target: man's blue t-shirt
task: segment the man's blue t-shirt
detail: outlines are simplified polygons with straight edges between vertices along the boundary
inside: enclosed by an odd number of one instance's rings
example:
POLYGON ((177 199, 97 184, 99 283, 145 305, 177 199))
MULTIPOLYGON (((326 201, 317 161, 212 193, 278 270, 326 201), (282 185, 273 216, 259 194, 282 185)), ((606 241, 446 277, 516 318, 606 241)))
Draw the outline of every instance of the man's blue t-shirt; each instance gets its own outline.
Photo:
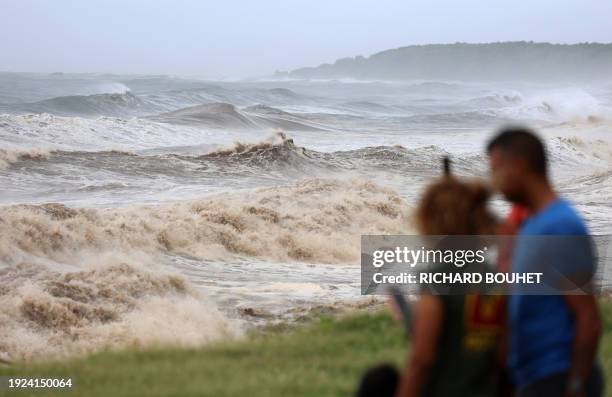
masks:
POLYGON ((592 274, 594 264, 592 248, 587 241, 588 232, 584 222, 568 202, 559 198, 538 213, 526 220, 517 239, 513 257, 512 272, 543 272, 551 289, 547 292, 542 288, 533 293, 515 290, 509 301, 510 340, 509 365, 519 388, 550 375, 566 371, 570 368, 575 329, 575 322, 563 295, 556 294, 556 289, 566 275, 580 272, 592 274))

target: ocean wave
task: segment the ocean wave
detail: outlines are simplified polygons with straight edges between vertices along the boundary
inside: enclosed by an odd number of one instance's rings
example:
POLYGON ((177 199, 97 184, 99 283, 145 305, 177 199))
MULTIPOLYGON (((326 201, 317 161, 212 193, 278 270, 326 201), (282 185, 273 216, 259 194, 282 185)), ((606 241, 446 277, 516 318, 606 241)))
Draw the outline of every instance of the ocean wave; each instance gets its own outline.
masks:
POLYGON ((310 103, 317 100, 317 98, 312 97, 301 94, 291 89, 283 87, 267 88, 262 88, 255 87, 251 88, 230 90, 227 97, 231 99, 233 104, 234 103, 252 104, 263 103, 270 105, 289 104, 306 103, 310 103))
POLYGON ((188 124, 205 125, 209 127, 218 128, 228 127, 237 128, 256 128, 256 124, 252 122, 249 118, 239 112, 234 105, 227 103, 213 103, 194 106, 160 114, 148 117, 149 119, 161 122, 179 124, 188 124))
POLYGON ((0 149, 0 170, 9 168, 10 165, 20 161, 27 160, 35 160, 48 159, 51 153, 51 151, 47 149, 39 148, 32 148, 30 149, 0 149))
POLYGON ((424 125, 431 126, 438 128, 442 126, 446 127, 467 126, 494 126, 512 121, 512 119, 504 114, 499 112, 494 109, 484 109, 480 110, 472 110, 451 112, 428 114, 420 114, 409 116, 393 117, 395 124, 406 125, 424 125))
POLYGON ((239 109, 234 105, 229 103, 208 103, 184 108, 147 117, 148 119, 165 123, 204 126, 217 129, 225 128, 258 130, 263 129, 275 129, 308 131, 325 129, 324 127, 315 125, 296 115, 263 105, 254 105, 239 109))
POLYGON ((200 160, 216 160, 220 159, 243 160, 257 160, 258 163, 267 162, 275 162, 279 160, 283 160, 287 162, 295 161, 306 157, 311 158, 315 155, 316 151, 310 151, 302 147, 296 146, 293 139, 287 137, 283 131, 278 131, 265 139, 254 143, 236 142, 232 145, 228 147, 221 147, 196 158, 200 160))
POLYGON ((596 97, 586 90, 575 88, 566 88, 532 93, 524 97, 522 102, 518 106, 505 108, 505 114, 510 117, 520 120, 537 120, 556 123, 566 123, 592 121, 606 118, 608 111, 607 107, 602 104, 601 99, 596 97))
POLYGON ((249 258, 283 262, 330 263, 356 263, 359 259, 360 235, 365 234, 399 234, 410 232, 410 210, 405 201, 393 191, 362 180, 309 179, 286 187, 263 188, 217 195, 209 198, 149 206, 142 205, 119 208, 72 208, 62 204, 14 205, 0 207, 0 229, 12 232, 0 234, 0 262, 5 266, 0 272, 0 304, 8 308, 0 314, 0 356, 12 360, 32 360, 61 357, 104 349, 163 344, 194 346, 240 333, 238 325, 219 314, 214 304, 201 295, 182 277, 163 269, 164 258, 181 256, 193 260, 220 260, 224 262, 249 258))
POLYGON ((398 116, 389 118, 397 124, 409 125, 414 124, 424 124, 435 128, 440 126, 453 127, 497 126, 510 123, 526 123, 544 126, 551 123, 561 124, 572 123, 596 123, 606 119, 605 111, 593 98, 589 103, 588 98, 583 102, 576 100, 574 104, 551 97, 524 98, 519 95, 492 95, 473 99, 455 104, 447 111, 443 112, 437 111, 432 113, 431 111, 421 112, 407 116, 398 116))
POLYGON ((338 105, 336 107, 342 110, 346 110, 358 112, 360 114, 364 112, 375 114, 398 114, 403 112, 402 108, 394 106, 390 106, 370 101, 352 101, 348 102, 345 102, 338 105))
POLYGON ((246 114, 260 127, 285 130, 286 131, 312 131, 329 130, 329 127, 309 120, 307 118, 271 107, 260 104, 244 108, 242 111, 246 114))
POLYGON ((49 113, 60 116, 133 116, 145 114, 163 110, 163 109, 151 102, 143 99, 129 91, 109 93, 87 95, 65 96, 42 100, 37 102, 7 105, 4 105, 0 110, 4 110, 13 113, 49 113))
POLYGON ((585 163, 593 165, 599 165, 605 168, 609 168, 612 161, 612 143, 600 139, 590 140, 586 140, 576 136, 565 136, 563 137, 556 137, 549 142, 549 146, 552 148, 551 153, 552 158, 563 165, 570 166, 575 166, 576 163, 585 163))
MULTIPOLYGON (((329 174, 336 172, 361 172, 394 170, 395 172, 428 177, 439 172, 440 159, 449 153, 438 146, 433 145, 410 148, 406 148, 400 145, 366 147, 357 149, 331 152, 322 152, 298 145, 282 131, 278 131, 267 138, 256 142, 236 142, 231 146, 219 148, 199 156, 176 156, 184 161, 195 162, 202 164, 215 164, 227 172, 250 169, 254 172, 287 172, 291 175, 329 174), (292 172, 299 170, 299 174, 292 172)), ((468 172, 477 170, 482 157, 465 156, 456 160, 456 168, 468 172)))
MULTIPOLYGON (((201 147, 194 154, 182 147, 174 151, 169 148, 158 153, 111 150, 94 151, 34 149, 7 151, 0 151, 0 165, 9 170, 18 167, 22 171, 32 173, 42 172, 40 168, 32 168, 33 162, 47 161, 52 165, 66 164, 82 170, 104 170, 127 176, 148 177, 159 175, 188 180, 214 178, 259 176, 296 178, 347 172, 369 173, 378 171, 385 172, 392 170, 396 173, 427 178, 437 175, 441 157, 452 155, 455 170, 467 175, 481 175, 486 159, 485 153, 478 152, 453 155, 440 146, 434 145, 407 148, 400 145, 363 147, 358 149, 330 152, 321 152, 298 145, 284 132, 278 131, 265 139, 251 142, 238 141, 230 145, 201 147)), ((612 159, 612 148, 609 143, 600 139, 588 140, 569 135, 561 137, 551 137, 548 142, 551 158, 555 165, 567 168, 574 167, 576 163, 604 166, 612 159)), ((45 175, 55 174, 52 168, 44 168, 45 175)), ((57 172, 66 172, 60 167, 57 172)), ((114 189, 122 185, 113 184, 114 189)), ((89 185, 81 189, 90 189, 89 185)))
MULTIPOLYGON (((50 183, 62 186, 63 192, 71 192, 77 196, 85 194, 104 196, 113 192, 124 195, 137 189, 170 189, 174 186, 195 183, 196 187, 207 186, 214 191, 243 186, 250 187, 289 184, 304 178, 320 177, 347 178, 358 176, 375 179, 382 174, 388 174, 390 169, 398 176, 409 178, 412 182, 437 175, 439 171, 440 158, 448 153, 437 146, 418 147, 409 149, 399 146, 380 146, 333 152, 321 152, 298 145, 283 132, 278 132, 260 141, 238 141, 230 145, 219 145, 201 148, 193 153, 183 148, 169 149, 159 152, 136 152, 112 150, 101 151, 61 150, 52 151, 46 159, 23 159, 10 165, 5 176, 16 181, 28 180, 30 185, 50 183), (72 176, 76 174, 83 176, 76 181, 72 176)), ((473 175, 480 167, 477 161, 468 156, 456 160, 455 169, 473 175)), ((21 183, 15 183, 15 191, 22 191, 21 183)))
POLYGON ((141 266, 122 262, 97 267, 92 269, 62 272, 54 271, 46 266, 23 262, 0 271, 0 304, 4 308, 0 313, 0 357, 9 361, 39 361, 89 353, 104 349, 133 348, 167 345, 178 346, 197 346, 222 338, 234 337, 240 334, 238 326, 224 318, 212 303, 191 287, 189 283, 181 276, 158 270, 152 271, 141 266))
POLYGON ((319 179, 309 179, 287 187, 263 188, 238 194, 225 194, 207 199, 167 204, 153 207, 143 206, 113 209, 75 209, 59 204, 31 205, 14 205, 0 208, 0 228, 10 228, 12 232, 0 236, 0 259, 6 263, 17 263, 35 258, 45 258, 64 263, 78 262, 77 252, 115 250, 125 252, 170 253, 204 259, 225 259, 238 256, 249 256, 281 261, 296 260, 310 262, 345 263, 358 261, 359 235, 368 233, 395 234, 409 230, 409 210, 405 202, 394 191, 360 180, 347 181, 319 179))
POLYGON ((94 151, 117 150, 131 151, 158 148, 166 146, 192 145, 196 142, 202 142, 204 134, 200 128, 191 128, 187 126, 174 126, 170 124, 161 124, 144 119, 134 118, 127 119, 114 117, 105 117, 91 118, 58 116, 47 113, 38 114, 0 114, 0 141, 5 142, 11 146, 28 148, 45 146, 54 150, 77 151, 94 151))
POLYGON ((483 96, 470 99, 464 103, 470 106, 487 107, 496 107, 517 106, 523 102, 523 97, 518 93, 509 93, 505 94, 496 94, 483 96))

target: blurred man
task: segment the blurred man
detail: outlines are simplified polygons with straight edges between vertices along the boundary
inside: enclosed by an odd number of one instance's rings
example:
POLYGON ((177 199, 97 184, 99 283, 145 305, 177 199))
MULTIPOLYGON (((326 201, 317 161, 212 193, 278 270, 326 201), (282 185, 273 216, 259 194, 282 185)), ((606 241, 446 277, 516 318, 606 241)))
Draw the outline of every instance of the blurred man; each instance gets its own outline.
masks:
MULTIPOLYGON (((518 293, 510 297, 509 308, 509 363, 519 396, 599 396, 602 392, 601 375, 594 364, 597 347, 601 331, 601 321, 595 297, 590 294, 540 295, 529 295, 518 293)), ((544 146, 541 140, 527 129, 516 128, 504 130, 491 141, 487 147, 494 183, 509 201, 525 207, 530 215, 521 227, 512 260, 512 272, 533 272, 541 259, 536 253, 547 252, 547 262, 559 267, 559 272, 567 269, 566 265, 571 262, 572 272, 591 273, 593 264, 592 253, 561 246, 551 247, 542 242, 536 250, 537 240, 527 236, 587 236, 588 232, 584 222, 568 202, 558 197, 551 185, 548 175, 548 165, 544 146), (580 251, 580 257, 571 256, 580 251)))

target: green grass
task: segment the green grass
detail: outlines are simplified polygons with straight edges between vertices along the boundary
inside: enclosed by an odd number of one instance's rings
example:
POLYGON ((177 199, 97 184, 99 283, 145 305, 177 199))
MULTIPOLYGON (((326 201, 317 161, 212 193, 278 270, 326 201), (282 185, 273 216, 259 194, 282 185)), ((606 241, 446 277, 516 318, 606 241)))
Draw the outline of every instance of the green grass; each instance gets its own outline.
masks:
MULTIPOLYGON (((385 313, 353 315, 349 317, 322 317, 309 324, 257 333, 243 341, 215 345, 200 349, 105 352, 79 359, 62 362, 0 368, 0 376, 14 375, 23 377, 41 375, 51 377, 73 376, 76 385, 72 392, 56 391, 12 392, 11 395, 75 395, 92 397, 99 396, 240 396, 330 396, 349 395, 354 392, 357 380, 365 369, 375 363, 383 361, 400 363, 406 350, 401 328, 385 313)), ((0 396, 10 395, 6 390, 0 392, 0 396)))
MULTIPOLYGON (((72 392, 60 391, 0 391, 0 396, 16 395, 23 396, 71 395, 92 397, 99 396, 119 397, 124 396, 243 396, 251 397, 266 396, 345 396, 353 394, 362 371, 376 363, 389 362, 401 365, 408 349, 401 328, 385 313, 359 313, 348 316, 319 318, 305 325, 273 328, 255 333, 245 340, 223 343, 199 349, 161 349, 146 351, 105 352, 82 358, 65 361, 5 367, 0 368, 0 376, 30 376, 61 377, 72 376, 75 380, 75 387, 72 392)), ((607 303, 603 305, 605 329, 600 352, 607 379, 612 379, 612 304, 607 303)), ((605 395, 612 396, 611 387, 605 395)))

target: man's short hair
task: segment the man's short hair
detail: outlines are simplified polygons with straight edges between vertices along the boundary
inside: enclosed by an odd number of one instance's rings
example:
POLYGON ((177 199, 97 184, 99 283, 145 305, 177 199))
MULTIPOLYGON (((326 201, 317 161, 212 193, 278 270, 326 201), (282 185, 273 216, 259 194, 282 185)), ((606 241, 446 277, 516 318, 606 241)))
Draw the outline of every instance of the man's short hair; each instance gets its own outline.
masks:
POLYGON ((521 158, 525 160, 531 170, 535 173, 542 175, 547 175, 547 158, 545 146, 540 138, 529 129, 520 127, 504 128, 487 144, 487 152, 491 153, 492 150, 497 149, 510 156, 516 158, 521 158))

